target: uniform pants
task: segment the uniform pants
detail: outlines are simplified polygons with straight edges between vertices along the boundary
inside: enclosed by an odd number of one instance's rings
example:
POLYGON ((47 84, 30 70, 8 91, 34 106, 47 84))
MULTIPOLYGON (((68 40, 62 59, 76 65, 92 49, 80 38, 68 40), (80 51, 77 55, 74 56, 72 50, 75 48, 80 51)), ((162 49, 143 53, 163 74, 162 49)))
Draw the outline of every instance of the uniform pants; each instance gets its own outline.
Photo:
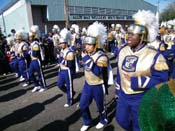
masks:
POLYGON ((27 62, 24 58, 20 58, 22 59, 19 59, 18 66, 20 74, 22 75, 25 80, 26 84, 28 82, 29 78, 28 72, 27 69, 27 62))
POLYGON ((141 101, 142 95, 133 95, 130 97, 126 97, 120 94, 119 93, 119 97, 116 108, 116 120, 120 126, 128 131, 140 131, 138 120, 138 110, 140 102, 141 101))
POLYGON ((29 68, 29 75, 30 79, 34 84, 34 86, 41 86, 41 88, 46 88, 46 84, 42 70, 40 60, 39 59, 35 59, 31 61, 29 68), (35 71, 36 72, 38 76, 38 80, 37 81, 34 75, 35 71))
POLYGON ((59 89, 60 89, 67 94, 67 104, 71 104, 70 105, 72 104, 73 94, 74 90, 73 92, 73 79, 72 77, 69 69, 65 70, 60 70, 58 73, 57 85, 59 89))
POLYGON ((12 58, 10 62, 10 67, 12 71, 13 72, 17 73, 19 77, 20 75, 20 73, 18 67, 18 60, 15 56, 15 58, 12 58))
POLYGON ((115 51, 115 43, 110 43, 110 49, 111 53, 114 53, 115 51))
POLYGON ((106 124, 107 120, 106 112, 104 106, 104 97, 105 91, 102 85, 89 85, 85 82, 84 86, 80 100, 80 110, 81 110, 84 123, 84 125, 90 125, 91 123, 91 115, 89 109, 89 105, 91 104, 93 99, 95 100, 97 107, 100 117, 100 122, 104 124, 106 124))

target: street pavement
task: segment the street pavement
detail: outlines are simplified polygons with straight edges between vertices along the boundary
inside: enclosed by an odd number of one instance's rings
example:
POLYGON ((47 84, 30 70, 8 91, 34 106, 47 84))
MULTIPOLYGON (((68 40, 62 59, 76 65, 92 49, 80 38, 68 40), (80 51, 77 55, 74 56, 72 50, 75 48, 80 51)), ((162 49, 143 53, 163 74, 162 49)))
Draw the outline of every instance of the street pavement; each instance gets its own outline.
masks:
MULTIPOLYGON (((19 78, 15 78, 15 73, 8 74, 5 76, 0 76, 0 131, 60 131, 79 131, 83 123, 81 117, 81 113, 78 105, 84 81, 84 77, 83 68, 80 68, 80 70, 75 77, 73 82, 76 93, 74 97, 74 103, 71 107, 65 108, 63 107, 66 101, 66 95, 58 89, 56 85, 57 77, 57 69, 53 63, 44 69, 44 76, 45 76, 48 89, 45 91, 40 93, 38 92, 32 93, 33 85, 30 85, 26 87, 22 87, 23 83, 19 82, 19 78)), ((98 131, 124 131, 118 124, 115 120, 115 115, 116 101, 112 98, 114 98, 114 86, 109 86, 109 93, 106 97, 106 108, 107 110, 109 123, 103 128, 98 131)), ((94 100, 90 106, 90 110, 93 120, 92 125, 88 131, 96 131, 95 126, 99 121, 97 109, 94 100)), ((111 64, 113 68, 114 79, 115 78, 116 72, 116 60, 110 56, 111 60, 111 64)))

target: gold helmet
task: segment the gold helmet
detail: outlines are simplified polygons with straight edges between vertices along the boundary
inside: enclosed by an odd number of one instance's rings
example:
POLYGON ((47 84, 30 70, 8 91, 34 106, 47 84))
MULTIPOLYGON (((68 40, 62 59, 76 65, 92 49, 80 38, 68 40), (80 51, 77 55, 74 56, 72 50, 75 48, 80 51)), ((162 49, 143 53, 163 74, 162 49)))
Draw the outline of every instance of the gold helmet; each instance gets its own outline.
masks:
POLYGON ((52 31, 53 33, 57 33, 61 30, 60 29, 58 25, 54 25, 52 31))
POLYGON ((115 30, 118 31, 120 31, 121 27, 122 27, 121 24, 116 24, 115 30))
POLYGON ((14 38, 18 40, 22 40, 23 36, 23 35, 21 31, 17 31, 15 34, 15 37, 14 38))
POLYGON ((171 24, 167 24, 167 29, 173 29, 173 25, 171 24))
POLYGON ((142 37, 143 41, 147 41, 151 42, 155 40, 157 35, 159 31, 159 28, 158 19, 157 19, 155 14, 148 10, 148 11, 143 10, 139 10, 138 12, 133 15, 133 17, 135 21, 135 23, 129 26, 128 29, 128 33, 138 34, 142 35, 142 37))
POLYGON ((59 43, 67 43, 71 41, 71 32, 66 29, 68 28, 65 28, 61 30, 60 33, 59 43))
POLYGON ((88 27, 87 31, 87 35, 83 42, 85 44, 95 44, 97 48, 102 48, 102 47, 105 43, 107 39, 107 35, 106 30, 107 32, 106 25, 105 27, 102 23, 95 21, 97 22, 95 22, 88 27))
POLYGON ((96 44, 96 38, 91 36, 87 36, 87 38, 86 36, 83 42, 83 43, 88 44, 96 44))
POLYGON ((15 34, 15 35, 14 39, 21 40, 27 40, 28 36, 28 33, 23 30, 18 30, 15 34))

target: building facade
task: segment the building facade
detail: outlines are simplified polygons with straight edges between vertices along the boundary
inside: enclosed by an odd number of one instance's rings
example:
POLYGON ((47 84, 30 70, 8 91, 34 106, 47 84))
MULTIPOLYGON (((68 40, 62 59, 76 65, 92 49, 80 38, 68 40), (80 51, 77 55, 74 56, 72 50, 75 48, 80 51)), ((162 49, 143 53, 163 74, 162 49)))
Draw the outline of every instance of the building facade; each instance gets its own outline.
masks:
MULTIPOLYGON (((31 25, 39 25, 41 32, 45 32, 45 33, 49 32, 54 24, 59 25, 62 29, 65 25, 65 0, 12 0, 12 2, 0 12, 0 25, 2 29, 6 34, 10 33, 11 28, 16 30, 23 29, 29 31, 31 25)), ((132 15, 140 9, 150 10, 156 13, 157 7, 143 0, 68 0, 69 14, 70 21, 70 25, 74 23, 78 24, 82 27, 86 27, 90 24, 95 21, 100 21, 104 23, 108 28, 112 23, 116 24, 119 23, 123 25, 132 23, 132 15)))

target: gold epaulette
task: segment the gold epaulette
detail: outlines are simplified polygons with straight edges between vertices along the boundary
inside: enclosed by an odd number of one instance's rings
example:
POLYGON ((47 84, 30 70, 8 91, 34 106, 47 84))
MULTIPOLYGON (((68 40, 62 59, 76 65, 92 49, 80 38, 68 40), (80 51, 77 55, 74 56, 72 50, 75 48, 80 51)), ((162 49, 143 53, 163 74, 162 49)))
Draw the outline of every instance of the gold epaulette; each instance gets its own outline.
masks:
POLYGON ((22 50, 25 51, 28 49, 26 45, 24 45, 22 50))
POLYGON ((155 69, 159 71, 164 70, 168 70, 169 68, 166 62, 158 62, 160 63, 156 63, 154 67, 155 69))
POLYGON ((39 50, 39 45, 35 44, 34 46, 33 44, 32 50, 35 51, 39 51, 40 49, 39 50))
POLYGON ((97 65, 101 67, 107 67, 108 65, 108 60, 106 56, 101 56, 97 61, 97 65))
POLYGON ((69 52, 67 55, 66 60, 74 60, 74 56, 73 52, 69 52))
POLYGON ((154 67, 155 69, 159 71, 164 70, 168 70, 169 68, 164 57, 161 55, 159 55, 154 67))
POLYGON ((161 46, 160 49, 160 51, 165 51, 165 47, 163 46, 161 46))

